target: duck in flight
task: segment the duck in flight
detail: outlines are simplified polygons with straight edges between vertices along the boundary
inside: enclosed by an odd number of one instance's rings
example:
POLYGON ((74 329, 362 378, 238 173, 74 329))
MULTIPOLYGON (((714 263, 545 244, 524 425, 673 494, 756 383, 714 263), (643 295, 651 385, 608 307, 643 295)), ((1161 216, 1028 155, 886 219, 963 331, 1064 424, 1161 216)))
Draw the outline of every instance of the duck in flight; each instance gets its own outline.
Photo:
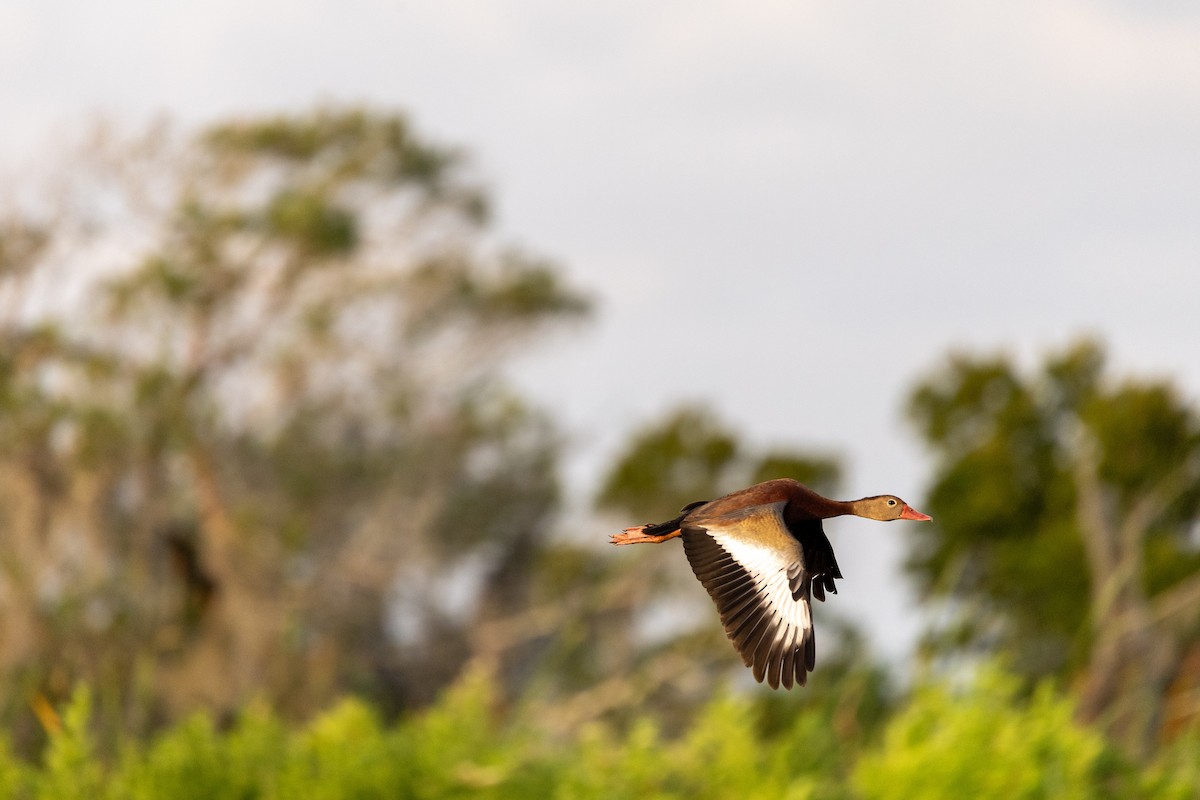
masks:
POLYGON ((728 637, 758 682, 766 680, 772 688, 804 685, 815 664, 815 646, 810 597, 824 602, 826 592, 837 593, 834 579, 842 577, 831 545, 822 528, 822 520, 848 514, 881 521, 901 519, 923 521, 932 519, 891 494, 850 501, 830 500, 792 479, 777 479, 755 485, 711 501, 700 501, 685 506, 678 517, 667 522, 632 527, 610 537, 613 545, 657 543, 680 537, 692 570, 714 602, 728 637))

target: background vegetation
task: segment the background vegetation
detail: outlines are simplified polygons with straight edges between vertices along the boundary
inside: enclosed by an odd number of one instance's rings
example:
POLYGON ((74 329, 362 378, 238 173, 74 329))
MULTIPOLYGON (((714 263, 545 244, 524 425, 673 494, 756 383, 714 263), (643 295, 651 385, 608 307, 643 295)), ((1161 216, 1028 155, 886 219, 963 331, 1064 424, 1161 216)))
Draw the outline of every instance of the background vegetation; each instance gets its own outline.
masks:
POLYGON ((665 546, 617 554, 602 547, 607 529, 668 516, 680 505, 770 477, 792 476, 834 495, 844 468, 832 454, 758 449, 703 406, 687 403, 632 433, 598 489, 595 532, 585 539, 556 532, 561 441, 550 412, 532 407, 504 382, 505 363, 526 346, 589 315, 589 299, 543 258, 499 244, 488 233, 488 199, 463 153, 423 139, 405 116, 370 109, 324 108, 302 114, 228 121, 191 136, 160 127, 133 138, 100 131, 42 184, 13 191, 0 221, 0 665, 1 792, 13 797, 454 797, 944 797, 1196 796, 1200 791, 1200 414, 1168 381, 1108 376, 1101 342, 1081 341, 1028 366, 1001 355, 954 353, 917 381, 907 402, 912 422, 935 458, 928 507, 937 521, 916 538, 909 563, 932 619, 915 687, 899 686, 849 625, 826 619, 817 680, 790 696, 746 690, 746 678, 677 551, 665 546))

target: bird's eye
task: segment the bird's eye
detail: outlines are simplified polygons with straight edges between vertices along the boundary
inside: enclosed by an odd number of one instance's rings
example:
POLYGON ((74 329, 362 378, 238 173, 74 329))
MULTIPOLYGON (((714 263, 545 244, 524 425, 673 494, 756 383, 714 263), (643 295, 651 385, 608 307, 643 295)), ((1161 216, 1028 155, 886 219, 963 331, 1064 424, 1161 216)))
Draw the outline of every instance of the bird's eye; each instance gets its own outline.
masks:
POLYGON ((895 506, 898 502, 894 499, 888 499, 887 501, 887 505, 890 506, 895 506))

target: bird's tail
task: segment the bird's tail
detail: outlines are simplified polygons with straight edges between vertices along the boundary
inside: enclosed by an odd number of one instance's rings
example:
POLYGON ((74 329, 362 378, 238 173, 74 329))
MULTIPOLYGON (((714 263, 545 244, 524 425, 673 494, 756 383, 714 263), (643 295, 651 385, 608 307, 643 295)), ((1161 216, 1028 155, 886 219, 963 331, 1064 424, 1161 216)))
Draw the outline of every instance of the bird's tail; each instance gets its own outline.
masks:
POLYGON ((629 544, 661 541, 678 536, 682 522, 695 507, 703 505, 708 501, 698 501, 687 505, 681 511, 680 515, 670 521, 659 523, 649 523, 625 529, 621 534, 614 534, 611 538, 613 544, 629 544))
POLYGON ((673 532, 679 529, 683 521, 690 513, 694 509, 709 502, 707 501, 697 501, 688 504, 683 507, 679 516, 666 522, 653 524, 648 524, 641 527, 643 533, 649 535, 660 535, 673 532))

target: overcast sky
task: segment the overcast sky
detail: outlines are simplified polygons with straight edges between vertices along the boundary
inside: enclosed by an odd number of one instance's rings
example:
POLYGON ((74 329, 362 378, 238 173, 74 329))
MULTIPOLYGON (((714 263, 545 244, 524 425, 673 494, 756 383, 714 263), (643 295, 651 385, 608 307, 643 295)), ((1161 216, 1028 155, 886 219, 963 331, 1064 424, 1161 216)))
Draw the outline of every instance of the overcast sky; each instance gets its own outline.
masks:
MULTIPOLYGON (((195 124, 232 113, 304 109, 316 101, 367 102, 407 110, 430 136, 469 148, 494 194, 501 237, 553 258, 599 301, 597 321, 521 365, 520 380, 560 416, 572 436, 571 483, 581 494, 629 428, 683 399, 708 402, 759 446, 817 446, 847 459, 846 496, 896 492, 919 507, 929 463, 900 415, 905 391, 953 348, 1006 349, 1028 359, 1088 332, 1107 341, 1119 372, 1171 377, 1200 403, 1200 4, 1068 0, 764 2, 513 2, 321 0, 128 1, 4 0, 0 13, 0 156, 22 160, 96 110, 136 121, 161 111, 195 124)), ((846 578, 836 605, 866 622, 883 654, 902 656, 916 632, 900 582, 901 530, 855 520, 829 524, 846 578)))

